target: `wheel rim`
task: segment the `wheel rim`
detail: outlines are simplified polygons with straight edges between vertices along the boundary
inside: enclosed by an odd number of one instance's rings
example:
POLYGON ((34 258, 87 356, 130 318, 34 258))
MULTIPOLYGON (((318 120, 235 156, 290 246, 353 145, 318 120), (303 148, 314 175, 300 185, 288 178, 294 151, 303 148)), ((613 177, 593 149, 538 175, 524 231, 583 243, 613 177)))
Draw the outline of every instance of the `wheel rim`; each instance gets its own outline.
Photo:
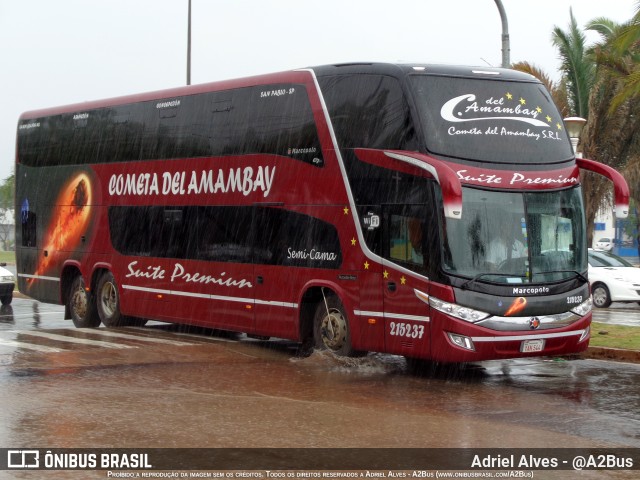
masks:
POLYGON ((345 344, 347 337, 347 321, 343 314, 338 309, 330 309, 327 315, 323 318, 320 326, 321 330, 321 337, 324 344, 328 349, 334 350, 338 350, 345 344))
POLYGON ((116 313, 117 309, 117 295, 116 286, 110 282, 106 282, 102 287, 100 294, 100 298, 102 309, 105 315, 110 318, 116 313))
POLYGON ((71 305, 74 314, 77 318, 84 319, 87 313, 87 298, 84 290, 82 285, 79 285, 72 293, 71 305))
POLYGON ((607 300, 607 294, 604 288, 600 287, 597 287, 593 292, 593 301, 596 306, 601 306, 605 304, 607 300))

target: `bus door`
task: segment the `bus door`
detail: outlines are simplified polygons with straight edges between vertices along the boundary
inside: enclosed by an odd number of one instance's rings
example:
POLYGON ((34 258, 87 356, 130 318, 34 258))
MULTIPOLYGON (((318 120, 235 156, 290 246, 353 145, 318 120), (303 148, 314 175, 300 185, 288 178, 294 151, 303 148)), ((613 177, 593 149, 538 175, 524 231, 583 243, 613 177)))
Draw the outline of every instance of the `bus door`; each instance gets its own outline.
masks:
POLYGON ((425 204, 394 204, 382 206, 383 246, 383 273, 382 294, 384 305, 385 329, 385 342, 387 351, 398 354, 419 357, 428 356, 430 352, 430 307, 416 296, 416 290, 428 294, 428 279, 421 280, 410 272, 426 276, 426 263, 429 259, 427 250, 428 224, 425 204))

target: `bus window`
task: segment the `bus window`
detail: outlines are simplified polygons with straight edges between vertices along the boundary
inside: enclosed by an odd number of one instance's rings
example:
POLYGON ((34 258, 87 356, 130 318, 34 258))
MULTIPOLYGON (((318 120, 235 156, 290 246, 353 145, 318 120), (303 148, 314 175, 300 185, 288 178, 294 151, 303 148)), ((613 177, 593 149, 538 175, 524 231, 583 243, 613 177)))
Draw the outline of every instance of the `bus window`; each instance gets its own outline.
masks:
POLYGON ((445 270, 455 275, 499 283, 520 283, 558 281, 570 278, 587 270, 582 234, 584 227, 580 187, 560 192, 536 192, 532 193, 491 191, 472 188, 463 188, 463 208, 464 214, 462 219, 446 219, 444 224, 443 245, 445 270))
POLYGON ((342 148, 366 148, 416 150, 415 132, 409 109, 399 82, 391 77, 379 75, 341 75, 319 79, 326 103, 331 115, 332 123, 338 142, 342 148))

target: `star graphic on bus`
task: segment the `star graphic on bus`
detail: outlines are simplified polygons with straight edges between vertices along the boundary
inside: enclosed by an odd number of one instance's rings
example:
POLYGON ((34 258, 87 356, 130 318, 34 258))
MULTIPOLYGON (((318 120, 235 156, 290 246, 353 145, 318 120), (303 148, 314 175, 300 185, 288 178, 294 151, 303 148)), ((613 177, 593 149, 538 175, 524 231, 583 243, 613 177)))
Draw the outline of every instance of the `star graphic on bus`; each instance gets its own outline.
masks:
POLYGON ((505 95, 508 100, 511 100, 513 97, 514 96, 510 93, 508 91, 505 95))
POLYGON ((562 130, 562 125, 560 123, 556 123, 557 128, 558 130, 562 130))
POLYGON ((549 124, 552 120, 552 119, 548 114, 546 117, 547 122, 549 122, 549 124))
POLYGON ((348 207, 344 207, 343 211, 345 215, 348 215, 349 211, 349 208, 348 207))
POLYGON ((351 244, 352 246, 356 246, 357 242, 357 239, 356 241, 355 237, 351 239, 351 244))
POLYGON ((406 283, 406 279, 403 275, 400 280, 401 281, 401 285, 405 285, 406 283))
POLYGON ((383 275, 384 279, 388 279, 389 277, 389 272, 385 270, 383 273, 383 275))
POLYGON ((364 264, 364 269, 367 270, 369 269, 369 264, 366 260, 364 264))
POLYGON ((536 110, 538 113, 542 113, 542 109, 539 105, 538 107, 537 105, 536 110))
POLYGON ((521 97, 519 101, 521 105, 526 105, 526 101, 525 99, 521 97))

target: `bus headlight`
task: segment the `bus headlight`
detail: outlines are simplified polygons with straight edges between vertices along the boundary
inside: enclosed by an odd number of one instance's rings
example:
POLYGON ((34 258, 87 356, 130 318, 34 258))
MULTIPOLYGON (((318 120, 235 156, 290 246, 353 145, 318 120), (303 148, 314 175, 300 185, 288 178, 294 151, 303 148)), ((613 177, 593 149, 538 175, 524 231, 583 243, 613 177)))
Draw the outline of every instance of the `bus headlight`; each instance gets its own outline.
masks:
POLYGON ((592 300, 590 296, 588 299, 577 306, 571 309, 571 312, 581 316, 584 316, 589 313, 592 309, 592 300))
POLYGON ((448 303, 431 296, 429 299, 430 306, 437 310, 454 317, 469 322, 474 323, 491 316, 487 313, 462 306, 456 304, 448 303))

